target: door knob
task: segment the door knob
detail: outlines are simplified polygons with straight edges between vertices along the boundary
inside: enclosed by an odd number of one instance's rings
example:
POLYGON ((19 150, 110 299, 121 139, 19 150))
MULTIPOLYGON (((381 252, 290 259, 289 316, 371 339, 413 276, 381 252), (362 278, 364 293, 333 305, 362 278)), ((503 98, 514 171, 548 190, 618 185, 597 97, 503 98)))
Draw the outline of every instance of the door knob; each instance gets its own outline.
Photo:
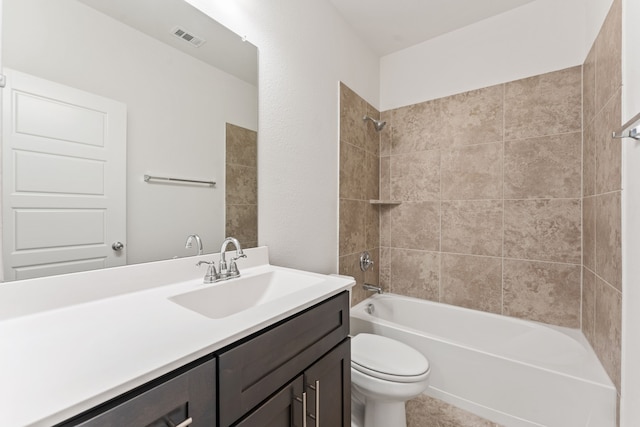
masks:
POLYGON ((114 242, 111 247, 115 251, 120 251, 124 248, 124 244, 123 243, 118 241, 119 242, 114 242))

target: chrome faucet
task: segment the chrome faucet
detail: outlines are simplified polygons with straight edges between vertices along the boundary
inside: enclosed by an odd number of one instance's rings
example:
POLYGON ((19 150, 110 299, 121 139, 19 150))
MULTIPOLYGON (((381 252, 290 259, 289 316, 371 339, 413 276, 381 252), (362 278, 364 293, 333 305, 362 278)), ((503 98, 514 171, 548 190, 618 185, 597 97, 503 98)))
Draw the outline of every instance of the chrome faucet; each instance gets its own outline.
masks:
POLYGON ((229 279, 240 277, 240 273, 235 260, 248 257, 243 252, 239 241, 235 238, 231 237, 227 237, 222 244, 220 251, 220 257, 219 270, 216 270, 215 263, 214 261, 200 261, 195 265, 200 266, 203 264, 207 264, 208 268, 204 278, 204 283, 207 284, 213 283, 229 279), (226 254, 226 249, 229 243, 235 244, 236 252, 236 256, 232 258, 228 266, 227 267, 226 254))
POLYGON ((246 255, 244 254, 239 241, 233 237, 227 237, 222 244, 220 251, 220 257, 219 272, 220 280, 224 280, 232 278, 240 277, 240 273, 237 267, 236 262, 239 258, 246 258, 246 255), (236 256, 232 258, 227 268, 226 253, 226 249, 229 243, 231 243, 235 246, 236 250, 236 256))
POLYGON ((198 234, 192 234, 187 237, 187 239, 185 245, 185 249, 189 249, 193 247, 193 240, 195 240, 197 244, 198 250, 197 256, 198 255, 199 256, 203 254, 203 246, 202 241, 198 234))
POLYGON ((373 291, 379 294, 382 294, 383 292, 382 288, 379 286, 372 285, 365 283, 364 282, 363 287, 364 289, 368 291, 373 291))

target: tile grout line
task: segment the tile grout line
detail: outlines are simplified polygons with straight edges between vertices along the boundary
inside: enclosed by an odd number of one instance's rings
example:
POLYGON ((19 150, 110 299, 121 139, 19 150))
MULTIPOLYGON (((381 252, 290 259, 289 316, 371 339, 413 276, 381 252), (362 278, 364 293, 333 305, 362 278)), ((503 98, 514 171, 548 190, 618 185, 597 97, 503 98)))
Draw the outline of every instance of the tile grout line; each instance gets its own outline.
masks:
POLYGON ((610 283, 605 279, 599 275, 592 269, 584 265, 584 269, 593 274, 594 278, 598 279, 613 290, 617 292, 618 294, 622 295, 622 291, 618 289, 613 285, 610 283))
MULTIPOLYGON (((592 173, 593 193, 592 209, 593 223, 593 243, 593 261, 594 277, 598 277, 596 272, 597 268, 597 205, 598 199, 597 194, 598 184, 597 186, 598 142, 596 131, 596 122, 599 115, 604 112, 607 102, 598 110, 597 101, 598 75, 597 71, 598 67, 598 53, 595 44, 600 36, 598 33, 593 46, 594 50, 593 65, 593 114, 591 122, 592 129, 593 169, 592 173)), ((591 337, 592 336, 596 342, 596 332, 598 320, 597 317, 598 298, 597 285, 597 280, 594 280, 593 287, 593 312, 591 337)))
MULTIPOLYGON (((394 136, 395 126, 391 122, 390 131, 388 153, 389 156, 387 180, 386 184, 388 188, 389 198, 393 198, 391 181, 392 173, 392 168, 391 155, 393 152, 394 136)), ((389 257, 388 262, 388 268, 389 272, 388 277, 388 288, 391 293, 393 290, 393 277, 392 258, 393 258, 391 249, 389 249, 387 256, 389 257)), ((386 240, 391 248, 391 215, 390 209, 385 209, 387 218, 386 223, 387 228, 386 233, 386 240)))
MULTIPOLYGON (((467 144, 452 145, 452 146, 445 148, 451 151, 456 150, 484 145, 498 144, 508 142, 517 143, 526 142, 531 140, 556 137, 582 133, 581 129, 572 130, 553 133, 536 135, 510 139, 504 135, 504 124, 503 126, 503 135, 502 139, 493 141, 467 144)), ((386 157, 395 157, 408 156, 413 154, 443 150, 440 146, 439 148, 410 150, 391 153, 391 152, 384 156, 386 157)), ((503 123, 504 121, 504 110, 503 112, 503 123)), ((348 144, 355 146, 354 144, 350 143, 348 144)))
POLYGON ((443 212, 443 193, 442 186, 443 188, 442 169, 442 154, 443 150, 441 144, 439 148, 440 153, 438 161, 439 191, 439 243, 438 252, 439 256, 438 277, 438 301, 442 303, 443 295, 443 271, 442 266, 443 254, 442 250, 443 230, 442 224, 443 212))
MULTIPOLYGON (((378 257, 377 262, 378 260, 377 270, 378 268, 377 282, 378 286, 382 288, 381 271, 382 257, 381 234, 381 223, 382 207, 377 205, 377 241, 378 245, 377 249, 378 257)), ((380 131, 378 134, 378 151, 377 155, 378 157, 378 178, 377 182, 378 186, 378 199, 382 199, 382 186, 381 182, 382 170, 382 134, 380 131)), ((381 121, 382 119, 382 112, 378 110, 378 116, 381 121)), ((388 132, 390 132, 391 125, 389 124, 388 132)))
POLYGON ((506 155, 505 150, 506 145, 505 141, 506 139, 505 135, 506 131, 506 84, 503 84, 502 99, 502 145, 503 149, 502 156, 502 225, 501 260, 501 314, 504 315, 505 309, 504 305, 505 283, 505 250, 504 246, 505 242, 505 196, 504 192, 505 184, 505 159, 506 155))
POLYGON ((584 202, 585 198, 584 183, 584 169, 585 147, 585 140, 584 136, 585 124, 585 95, 584 91, 586 83, 585 82, 585 72, 584 61, 582 67, 582 85, 581 89, 582 101, 582 114, 581 153, 581 163, 580 161, 581 169, 581 258, 580 281, 580 330, 584 331, 584 301, 585 297, 584 278, 584 255, 585 251, 584 236, 585 232, 584 215, 584 202))
MULTIPOLYGON (((582 200, 581 195, 576 197, 550 197, 528 198, 505 198, 507 199, 499 198, 473 199, 442 199, 406 200, 396 200, 402 204, 430 203, 443 202, 484 202, 495 201, 500 202, 504 200, 509 201, 536 202, 534 201, 571 201, 582 200)), ((354 201, 369 202, 369 199, 360 199, 341 197, 341 199, 354 201)), ((620 192, 622 190, 613 190, 608 192, 599 194, 600 195, 605 195, 620 192)), ((584 196, 587 197, 595 197, 596 195, 591 196, 584 196)))
MULTIPOLYGON (((440 254, 471 257, 495 259, 500 259, 502 258, 509 261, 514 261, 534 263, 539 263, 559 265, 578 267, 582 267, 579 260, 575 262, 563 261, 556 261, 540 259, 523 258, 513 257, 505 257, 501 255, 490 255, 467 253, 421 249, 393 246, 381 246, 381 247, 409 252, 440 254)), ((354 252, 346 255, 352 255, 358 252, 354 252)))

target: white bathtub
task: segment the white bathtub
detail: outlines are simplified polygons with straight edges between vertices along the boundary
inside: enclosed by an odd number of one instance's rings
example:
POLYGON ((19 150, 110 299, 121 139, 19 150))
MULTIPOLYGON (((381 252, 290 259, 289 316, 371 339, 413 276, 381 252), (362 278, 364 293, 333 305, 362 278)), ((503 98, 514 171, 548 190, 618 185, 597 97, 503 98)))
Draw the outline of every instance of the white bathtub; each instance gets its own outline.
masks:
POLYGON ((563 427, 615 427, 616 390, 581 332, 577 330, 552 326, 393 294, 374 295, 351 309, 351 335, 363 332, 373 333, 396 339, 417 349, 428 358, 431 366, 430 385, 426 394, 507 427, 534 426, 563 427), (374 312, 370 315, 365 310, 368 304, 373 304, 374 312))

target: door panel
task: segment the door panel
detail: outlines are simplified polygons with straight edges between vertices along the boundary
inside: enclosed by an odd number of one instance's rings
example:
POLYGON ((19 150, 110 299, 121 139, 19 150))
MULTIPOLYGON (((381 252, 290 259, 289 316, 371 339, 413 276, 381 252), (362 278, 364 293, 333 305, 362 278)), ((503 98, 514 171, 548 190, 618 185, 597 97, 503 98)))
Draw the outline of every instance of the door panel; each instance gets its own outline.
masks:
MULTIPOLYGON (((41 97, 31 93, 17 92, 14 95, 14 109, 15 131, 18 134, 37 136, 69 142, 80 143, 102 147, 106 145, 105 136, 105 112, 92 110, 91 107, 69 104, 58 100, 41 97)), ((44 84, 34 85, 34 90, 40 88, 46 94, 46 88, 44 84)))
POLYGON ((98 258, 94 259, 86 259, 69 262, 54 263, 47 260, 47 263, 42 265, 31 265, 23 267, 18 267, 14 268, 15 280, 20 280, 36 278, 46 276, 71 273, 98 269, 105 268, 106 266, 104 258, 98 258))
POLYGON ((2 165, 4 170, 3 193, 3 237, 5 272, 5 280, 65 273, 126 264, 126 251, 113 251, 111 244, 117 241, 126 242, 126 106, 122 103, 12 70, 5 69, 7 85, 3 92, 2 165))
POLYGON ((73 246, 106 244, 105 237, 105 210, 50 209, 15 209, 15 247, 17 251, 47 249, 73 246))
POLYGON ((25 151, 14 150, 15 178, 15 190, 19 193, 48 193, 90 195, 104 195, 105 185, 104 181, 105 175, 105 167, 104 162, 86 159, 25 151), (32 173, 32 171, 39 171, 39 173, 32 173), (77 179, 80 175, 84 179, 77 179))

